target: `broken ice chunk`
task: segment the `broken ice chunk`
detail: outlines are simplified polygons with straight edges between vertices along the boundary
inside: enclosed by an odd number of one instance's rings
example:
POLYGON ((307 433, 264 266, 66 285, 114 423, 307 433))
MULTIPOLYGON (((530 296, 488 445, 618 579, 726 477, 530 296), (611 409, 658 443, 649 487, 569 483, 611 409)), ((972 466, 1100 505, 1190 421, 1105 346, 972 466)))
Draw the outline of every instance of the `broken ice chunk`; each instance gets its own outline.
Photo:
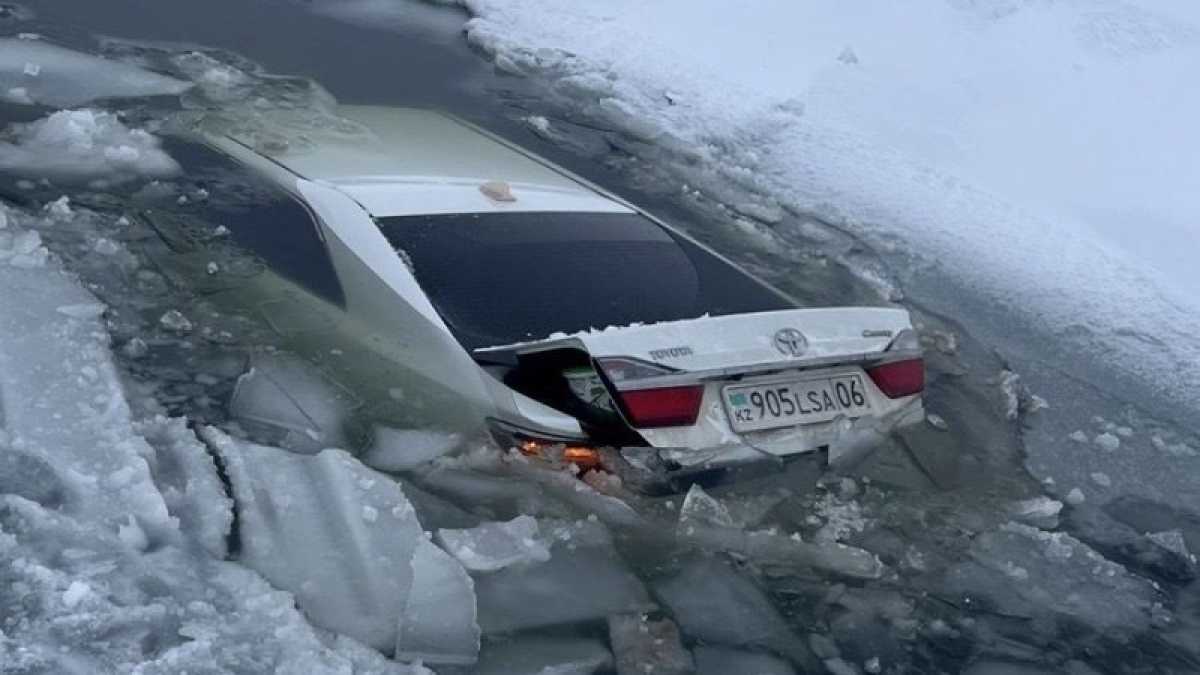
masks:
POLYGON ((687 493, 680 510, 679 521, 680 527, 697 526, 734 527, 734 522, 728 510, 721 502, 707 494, 699 484, 693 484, 687 493))
POLYGON ((437 535, 439 544, 469 570, 477 572, 491 572, 516 564, 548 561, 551 553, 538 539, 538 522, 530 516, 523 515, 507 522, 490 522, 471 529, 441 529, 437 535))
POLYGON ((612 655, 600 641, 583 639, 520 638, 516 640, 493 643, 483 647, 478 663, 472 671, 476 675, 585 675, 612 667, 612 655))
POLYGON ((1121 442, 1117 436, 1111 433, 1106 432, 1098 435, 1094 438, 1094 443, 1104 451, 1111 452, 1120 448, 1121 442))
POLYGON ((1196 557, 1188 550, 1185 538, 1181 530, 1176 529, 1167 531, 1157 532, 1147 534, 1146 537, 1159 546, 1169 551, 1178 555, 1185 560, 1190 560, 1194 566, 1196 563, 1196 557))
POLYGON ((1109 560, 1079 540, 1063 532, 1048 532, 1018 523, 1007 523, 997 530, 979 535, 970 546, 971 561, 957 565, 947 573, 945 580, 951 592, 987 598, 999 612, 1019 616, 1043 616, 1066 615, 1102 631, 1131 632, 1148 627, 1159 593, 1152 583, 1109 560), (1013 583, 1011 572, 1018 568, 1025 572, 1026 583, 1013 583))
POLYGON ((453 664, 471 664, 476 661, 480 645, 480 630, 476 620, 476 609, 474 587, 470 577, 450 556, 422 536, 411 559, 412 582, 400 619, 395 654, 398 659, 453 664))
POLYGON ((1025 523, 1039 527, 1048 528, 1057 527, 1059 515, 1063 507, 1063 503, 1045 496, 1041 496, 1018 502, 1012 507, 1012 512, 1015 518, 1025 523))
POLYGON ((800 639, 794 634, 763 592, 755 583, 716 560, 706 559, 689 564, 676 576, 656 586, 655 592, 671 610, 685 633, 698 640, 736 647, 747 646, 765 647, 794 659, 807 659, 808 653, 800 639))
POLYGON ((700 646, 695 649, 696 675, 726 675, 730 674, 777 675, 795 675, 795 671, 790 664, 776 657, 764 653, 743 651, 711 646, 700 646))
POLYGON ((1066 498, 1067 503, 1077 506, 1085 502, 1086 498, 1083 492, 1077 487, 1071 489, 1066 498))
POLYGON ((162 315, 159 320, 160 325, 170 330, 183 333, 192 330, 193 326, 192 322, 178 310, 169 310, 162 315))
POLYGON ((604 619, 613 614, 646 611, 653 608, 641 581, 629 571, 614 551, 605 548, 583 547, 572 549, 566 546, 553 548, 550 561, 526 566, 512 567, 478 577, 476 581, 480 625, 485 633, 494 634, 544 626, 604 619))
POLYGON ((343 451, 330 449, 312 457, 239 441, 210 427, 201 430, 201 437, 222 457, 237 505, 241 562, 262 575, 276 587, 290 592, 313 624, 343 634, 387 653, 419 654, 428 662, 469 663, 478 645, 470 578, 455 560, 429 543, 411 505, 397 483, 370 469, 343 451), (391 517, 361 518, 366 506, 391 517))
POLYGON ((462 440, 462 435, 427 429, 396 429, 388 427, 377 426, 374 431, 374 441, 362 458, 368 465, 383 471, 407 471, 444 455, 458 448, 462 440))
POLYGON ((650 620, 643 614, 622 614, 609 617, 609 634, 615 655, 618 675, 642 675, 649 672, 658 675, 683 675, 696 672, 691 654, 683 647, 677 626, 670 619, 650 620))

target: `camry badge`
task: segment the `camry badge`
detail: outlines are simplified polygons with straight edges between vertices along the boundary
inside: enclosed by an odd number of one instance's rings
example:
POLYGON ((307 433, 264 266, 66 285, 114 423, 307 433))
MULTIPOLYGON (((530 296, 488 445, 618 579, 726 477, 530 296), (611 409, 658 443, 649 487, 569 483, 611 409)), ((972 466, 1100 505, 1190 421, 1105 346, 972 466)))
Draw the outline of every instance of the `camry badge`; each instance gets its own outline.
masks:
POLYGON ((780 352, 787 356, 796 357, 803 355, 808 346, 808 342, 804 335, 798 330, 793 328, 784 328, 775 333, 773 340, 776 347, 780 352))

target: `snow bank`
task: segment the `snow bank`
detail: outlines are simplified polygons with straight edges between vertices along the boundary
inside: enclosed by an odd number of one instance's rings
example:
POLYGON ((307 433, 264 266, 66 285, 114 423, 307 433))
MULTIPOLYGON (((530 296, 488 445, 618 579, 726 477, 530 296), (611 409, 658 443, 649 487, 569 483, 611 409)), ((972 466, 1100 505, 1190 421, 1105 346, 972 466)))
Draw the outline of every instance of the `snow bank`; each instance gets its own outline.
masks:
POLYGON ((625 145, 715 198, 759 214, 785 210, 815 214, 891 250, 898 248, 942 269, 991 302, 1111 354, 1108 359, 1175 393, 1197 394, 1200 323, 1200 275, 1190 253, 1200 247, 1200 191, 1200 138, 1191 130, 1200 113, 1200 90, 1184 85, 1200 63, 1200 23, 1186 0, 1008 3, 867 0, 853 5, 766 0, 743 12, 717 0, 621 1, 580 6, 547 0, 458 0, 475 16, 467 25, 469 41, 492 55, 501 70, 541 77, 573 115, 621 132, 625 145), (1148 326, 1170 327, 1170 339, 1146 348, 1148 326))
POLYGON ((161 149, 159 139, 142 129, 130 129, 123 124, 117 115, 96 110, 82 109, 58 111, 43 119, 27 124, 14 125, 0 142, 0 171, 19 171, 24 178, 46 178, 58 181, 89 181, 96 187, 128 181, 137 177, 162 178, 176 174, 180 169, 179 165, 161 149))
POLYGON ((0 100, 18 103, 66 107, 79 105, 96 99, 179 94, 188 89, 191 84, 130 65, 77 52, 37 40, 0 38, 0 100))
MULTIPOLYGON (((218 559, 230 521, 228 504, 209 472, 212 460, 182 423, 162 420, 133 425, 99 318, 106 309, 34 246, 20 263, 0 255, 0 414, 0 603, 6 617, 0 639, 0 670, 7 672, 146 672, 408 673, 422 671, 389 661, 361 644, 314 629, 295 608, 292 595, 276 590, 244 566, 218 559)), ((26 236, 32 217, 0 207, 0 251, 26 236)))

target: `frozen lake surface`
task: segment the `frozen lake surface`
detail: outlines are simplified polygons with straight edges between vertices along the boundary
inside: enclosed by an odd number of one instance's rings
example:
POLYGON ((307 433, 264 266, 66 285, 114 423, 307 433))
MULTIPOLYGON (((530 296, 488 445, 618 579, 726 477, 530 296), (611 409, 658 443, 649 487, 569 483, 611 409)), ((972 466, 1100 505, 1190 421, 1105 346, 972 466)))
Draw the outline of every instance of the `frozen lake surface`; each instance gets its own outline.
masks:
POLYGON ((0 577, 0 673, 211 670, 234 672, 618 672, 904 672, 1194 672, 1200 668, 1200 602, 1196 582, 1200 532, 1196 401, 1166 395, 1127 372, 1102 370, 1103 341, 1045 330, 941 266, 914 265, 910 252, 804 210, 782 209, 741 190, 694 183, 674 163, 680 148, 645 131, 652 111, 636 110, 622 123, 563 102, 552 74, 493 67, 462 39, 463 12, 416 3, 37 1, 0 10, 0 134, 0 577), (419 430, 371 432, 377 453, 358 456, 353 393, 308 411, 289 434, 265 434, 245 419, 279 412, 271 386, 297 399, 314 384, 305 367, 331 355, 300 354, 264 320, 218 300, 255 269, 238 238, 299 216, 268 189, 174 133, 199 117, 218 111, 254 129, 256 107, 293 111, 307 129, 327 124, 333 101, 448 107, 642 204, 795 295, 817 304, 904 302, 920 322, 929 366, 928 424, 899 438, 850 476, 827 475, 808 460, 727 477, 687 493, 648 499, 594 475, 587 481, 513 457, 494 446, 419 430), (190 260, 166 232, 205 242, 206 258, 190 260), (399 457, 406 446, 427 460, 466 443, 466 454, 415 465, 399 457), (242 376, 253 364, 272 375, 254 396, 242 376), (244 505, 235 517, 222 480, 244 505))

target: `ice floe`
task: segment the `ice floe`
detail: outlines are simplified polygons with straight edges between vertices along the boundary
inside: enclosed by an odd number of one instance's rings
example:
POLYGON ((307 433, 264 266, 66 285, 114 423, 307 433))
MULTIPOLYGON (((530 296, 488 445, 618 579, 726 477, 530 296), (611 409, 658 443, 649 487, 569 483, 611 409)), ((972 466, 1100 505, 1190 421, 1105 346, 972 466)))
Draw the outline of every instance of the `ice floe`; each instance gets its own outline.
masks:
POLYGON ((145 70, 139 67, 74 51, 39 40, 0 38, 0 98, 19 103, 35 103, 60 107, 75 106, 99 99, 179 94, 191 87, 189 83, 145 70))

